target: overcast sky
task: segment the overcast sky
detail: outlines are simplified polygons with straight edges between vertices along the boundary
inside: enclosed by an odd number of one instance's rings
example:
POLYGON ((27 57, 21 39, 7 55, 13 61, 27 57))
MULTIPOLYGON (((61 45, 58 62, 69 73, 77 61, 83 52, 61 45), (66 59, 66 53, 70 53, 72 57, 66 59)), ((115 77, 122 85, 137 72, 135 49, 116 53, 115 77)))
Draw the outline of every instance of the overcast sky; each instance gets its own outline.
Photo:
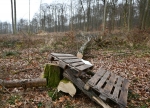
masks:
MULTIPOLYGON (((0 0, 0 21, 6 21, 11 23, 11 4, 10 0, 0 0)), ((29 15, 29 0, 16 0, 17 12, 17 19, 19 20, 21 18, 28 19, 29 15)), ((31 17, 30 17, 32 20, 32 16, 33 17, 35 13, 39 11, 39 8, 41 0, 30 0, 31 9, 30 10, 31 17)), ((49 4, 57 0, 42 0, 42 3, 47 3, 49 4)))

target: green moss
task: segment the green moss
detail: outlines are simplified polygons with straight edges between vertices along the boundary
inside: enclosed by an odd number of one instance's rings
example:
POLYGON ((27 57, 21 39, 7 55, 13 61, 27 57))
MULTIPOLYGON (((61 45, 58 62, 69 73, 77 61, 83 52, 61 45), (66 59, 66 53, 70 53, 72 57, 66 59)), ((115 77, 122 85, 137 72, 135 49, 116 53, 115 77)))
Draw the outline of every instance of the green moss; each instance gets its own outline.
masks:
POLYGON ((61 81, 61 82, 66 83, 70 82, 71 81, 66 78, 63 78, 61 81))
POLYGON ((46 64, 44 71, 44 78, 48 79, 47 80, 47 86, 50 87, 57 87, 60 81, 60 69, 57 65, 53 64, 46 64))

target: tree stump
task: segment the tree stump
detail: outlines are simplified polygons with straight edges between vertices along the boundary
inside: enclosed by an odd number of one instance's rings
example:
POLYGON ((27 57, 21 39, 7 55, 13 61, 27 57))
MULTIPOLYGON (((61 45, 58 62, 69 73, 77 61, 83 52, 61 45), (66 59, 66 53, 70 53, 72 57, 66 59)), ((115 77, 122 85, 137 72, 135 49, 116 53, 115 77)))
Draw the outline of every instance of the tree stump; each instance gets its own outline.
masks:
POLYGON ((59 66, 55 64, 46 64, 44 71, 44 78, 48 79, 47 80, 47 86, 50 87, 57 87, 60 81, 61 74, 60 76, 61 72, 61 70, 59 66))

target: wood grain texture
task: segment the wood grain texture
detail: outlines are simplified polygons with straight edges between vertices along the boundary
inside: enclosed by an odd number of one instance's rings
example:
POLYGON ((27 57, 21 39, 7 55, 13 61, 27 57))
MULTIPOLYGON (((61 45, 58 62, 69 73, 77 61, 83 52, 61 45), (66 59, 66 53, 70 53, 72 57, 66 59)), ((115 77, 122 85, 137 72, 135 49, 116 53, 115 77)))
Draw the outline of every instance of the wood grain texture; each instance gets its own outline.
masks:
POLYGON ((57 53, 51 53, 51 55, 58 57, 69 57, 72 56, 70 57, 75 56, 71 54, 67 54, 57 53))
POLYGON ((81 62, 81 59, 68 59, 66 60, 62 60, 67 63, 68 63, 68 64, 77 62, 81 62))
POLYGON ((95 73, 95 74, 88 82, 91 87, 95 86, 98 81, 99 81, 106 71, 107 70, 102 69, 99 69, 98 72, 95 73))
POLYGON ((75 68, 81 71, 85 70, 89 68, 93 67, 93 66, 85 64, 77 67, 75 68))
POLYGON ((84 65, 86 63, 80 62, 75 62, 77 63, 72 63, 71 66, 76 67, 77 66, 84 65))

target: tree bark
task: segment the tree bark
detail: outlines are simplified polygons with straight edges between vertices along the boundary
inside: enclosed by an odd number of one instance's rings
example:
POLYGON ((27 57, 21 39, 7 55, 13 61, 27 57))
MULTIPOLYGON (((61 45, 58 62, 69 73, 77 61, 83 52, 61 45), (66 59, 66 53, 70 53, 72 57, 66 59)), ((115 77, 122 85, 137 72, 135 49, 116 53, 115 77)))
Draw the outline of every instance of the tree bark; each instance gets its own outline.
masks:
POLYGON ((50 87, 57 87, 60 81, 61 77, 61 72, 60 67, 57 66, 59 65, 53 64, 46 64, 44 71, 44 78, 48 79, 47 80, 47 86, 50 87))
POLYGON ((145 7, 144 15, 142 21, 142 27, 141 28, 142 30, 145 29, 145 25, 146 19, 148 13, 148 9, 150 1, 150 0, 147 0, 146 9, 145 7))
POLYGON ((9 80, 11 81, 1 80, 0 78, 0 85, 1 85, 7 88, 24 87, 23 88, 39 87, 43 86, 43 87, 47 85, 46 83, 46 79, 44 78, 38 78, 36 79, 30 79, 16 80, 9 80))
POLYGON ((13 35, 15 30, 14 29, 14 23, 13 10, 13 0, 11 0, 11 11, 12 21, 12 25, 13 33, 13 35))
POLYGON ((131 27, 131 10, 132 4, 132 0, 129 0, 129 9, 128 22, 128 33, 130 31, 131 27))
POLYGON ((16 35, 16 0, 14 0, 14 32, 16 35))
POLYGON ((105 33, 106 23, 106 14, 107 4, 107 0, 104 0, 104 8, 103 21, 103 35, 105 33))

